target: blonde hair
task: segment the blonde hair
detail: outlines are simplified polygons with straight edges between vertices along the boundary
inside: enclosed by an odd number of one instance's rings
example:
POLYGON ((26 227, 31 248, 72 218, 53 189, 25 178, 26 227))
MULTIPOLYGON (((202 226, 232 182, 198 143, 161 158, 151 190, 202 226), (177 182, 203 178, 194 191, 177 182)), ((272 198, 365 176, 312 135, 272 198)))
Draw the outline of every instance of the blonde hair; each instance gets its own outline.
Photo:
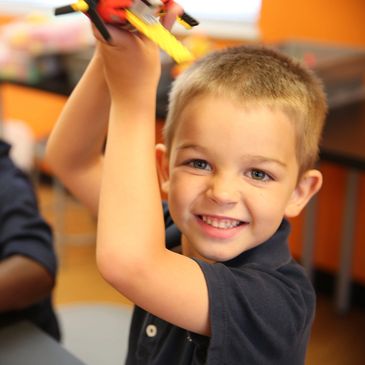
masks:
POLYGON ((164 138, 168 152, 170 150, 180 113, 192 98, 203 95, 213 95, 228 98, 239 103, 244 106, 266 106, 272 108, 278 108, 286 114, 294 124, 296 133, 296 151, 300 174, 313 166, 318 158, 319 144, 327 110, 326 98, 323 89, 322 84, 312 71, 306 68, 298 62, 270 48, 249 46, 241 46, 213 52, 197 61, 177 78, 173 84, 170 94, 168 113, 164 130, 164 138))

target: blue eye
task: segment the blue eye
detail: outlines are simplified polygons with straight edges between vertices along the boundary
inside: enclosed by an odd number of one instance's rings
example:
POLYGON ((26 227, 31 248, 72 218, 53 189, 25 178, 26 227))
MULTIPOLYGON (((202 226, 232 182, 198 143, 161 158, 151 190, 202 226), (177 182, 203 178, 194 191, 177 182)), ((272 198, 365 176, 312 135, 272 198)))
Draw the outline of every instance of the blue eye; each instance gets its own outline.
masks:
POLYGON ((204 160, 199 159, 195 159, 188 162, 188 166, 190 166, 196 169, 207 170, 211 171, 211 168, 208 162, 204 160))
POLYGON ((250 172, 250 177, 255 180, 261 181, 265 181, 272 180, 272 179, 268 174, 261 170, 256 169, 252 169, 250 172))

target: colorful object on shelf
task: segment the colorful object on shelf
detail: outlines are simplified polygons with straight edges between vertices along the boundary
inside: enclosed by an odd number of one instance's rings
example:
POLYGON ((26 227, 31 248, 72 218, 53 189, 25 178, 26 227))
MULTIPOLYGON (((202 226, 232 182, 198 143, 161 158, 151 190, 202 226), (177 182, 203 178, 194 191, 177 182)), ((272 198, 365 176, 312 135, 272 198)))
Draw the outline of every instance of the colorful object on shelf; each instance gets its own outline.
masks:
MULTIPOLYGON (((76 3, 55 9, 55 15, 61 15, 77 11, 85 13, 95 25, 105 40, 109 40, 111 36, 106 27, 105 23, 121 26, 131 26, 149 38, 157 44, 178 63, 185 62, 193 60, 193 56, 189 50, 180 42, 160 23, 159 18, 163 17, 173 3, 173 0, 82 0, 78 0, 76 3)), ((199 24, 198 22, 188 14, 184 13, 177 21, 188 29, 199 24)))
POLYGON ((87 19, 83 17, 72 17, 60 18, 48 15, 38 12, 32 12, 23 16, 15 18, 12 22, 5 24, 0 27, 0 79, 5 80, 11 80, 33 84, 38 82, 44 78, 52 76, 59 73, 61 66, 61 55, 72 54, 81 50, 93 47, 95 41, 90 29, 90 25, 87 19))
POLYGON ((35 56, 45 54, 76 51, 83 47, 94 44, 94 39, 90 30, 89 22, 81 17, 68 17, 62 19, 36 12, 17 18, 13 21, 0 27, 0 41, 16 50, 23 51, 35 56))

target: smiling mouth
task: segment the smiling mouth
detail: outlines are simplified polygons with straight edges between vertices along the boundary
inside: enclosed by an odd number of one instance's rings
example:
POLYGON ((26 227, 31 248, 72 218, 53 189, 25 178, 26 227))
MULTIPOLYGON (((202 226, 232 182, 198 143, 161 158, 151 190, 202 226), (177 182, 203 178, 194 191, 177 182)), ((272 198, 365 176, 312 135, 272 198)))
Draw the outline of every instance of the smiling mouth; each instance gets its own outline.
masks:
POLYGON ((244 222, 243 221, 227 218, 220 218, 209 216, 202 215, 198 216, 204 223, 215 228, 220 229, 232 229, 244 224, 244 222))

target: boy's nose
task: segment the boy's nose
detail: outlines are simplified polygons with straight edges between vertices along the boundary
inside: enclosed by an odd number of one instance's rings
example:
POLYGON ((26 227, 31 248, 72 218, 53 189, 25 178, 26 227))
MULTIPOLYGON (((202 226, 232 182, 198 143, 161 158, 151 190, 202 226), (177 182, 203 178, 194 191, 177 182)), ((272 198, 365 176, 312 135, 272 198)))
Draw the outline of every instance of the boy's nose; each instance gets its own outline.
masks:
POLYGON ((207 196, 213 201, 218 204, 232 204, 236 203, 239 199, 240 194, 237 188, 236 181, 235 183, 234 178, 227 176, 214 176, 211 181, 210 185, 207 191, 207 196))

